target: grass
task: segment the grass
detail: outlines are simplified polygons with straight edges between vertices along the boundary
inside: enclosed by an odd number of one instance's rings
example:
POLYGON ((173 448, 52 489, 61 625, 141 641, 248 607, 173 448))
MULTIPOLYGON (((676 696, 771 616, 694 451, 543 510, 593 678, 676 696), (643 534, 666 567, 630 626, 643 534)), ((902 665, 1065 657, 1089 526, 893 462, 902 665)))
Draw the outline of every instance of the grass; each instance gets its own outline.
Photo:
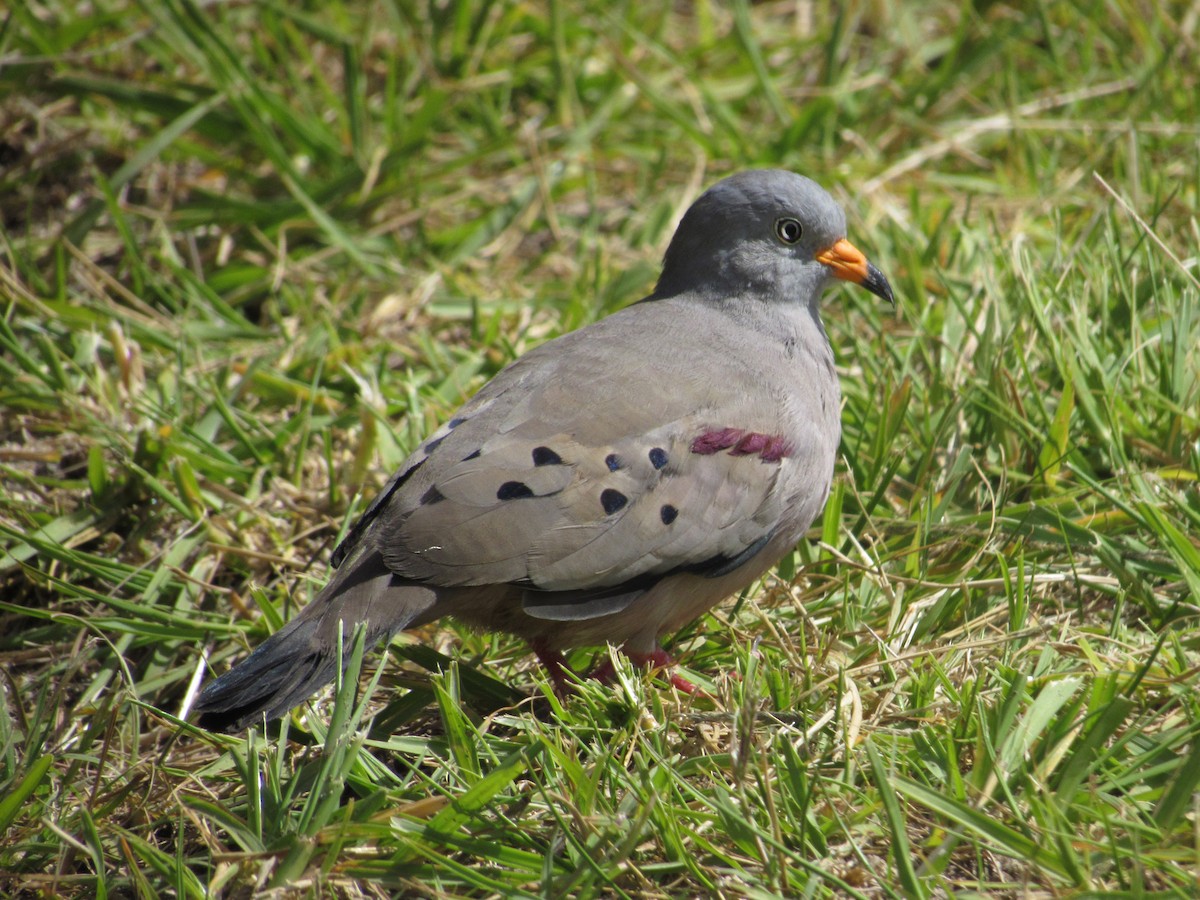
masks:
MULTIPOLYGON (((1086 3, 758 4, 459 3, 195 4, 189 0, 42 1, 0 13, 0 890, 8 896, 887 896, 1194 896, 1200 882, 1200 541, 1199 95, 1195 4, 1086 3), (314 593, 339 530, 416 442, 512 357, 645 294, 675 219, 703 187, 730 171, 764 164, 812 174, 846 204, 853 240, 890 276, 899 300, 895 315, 860 292, 835 292, 824 307, 844 391, 844 443, 833 496, 809 540, 762 585, 677 635, 670 649, 714 697, 694 701, 618 663, 619 680, 559 703, 519 642, 440 623, 372 655, 351 645, 354 676, 286 721, 278 735, 210 736, 175 718, 202 678, 238 659, 314 593)), ((581 668, 607 651, 583 647, 572 660, 581 668)))

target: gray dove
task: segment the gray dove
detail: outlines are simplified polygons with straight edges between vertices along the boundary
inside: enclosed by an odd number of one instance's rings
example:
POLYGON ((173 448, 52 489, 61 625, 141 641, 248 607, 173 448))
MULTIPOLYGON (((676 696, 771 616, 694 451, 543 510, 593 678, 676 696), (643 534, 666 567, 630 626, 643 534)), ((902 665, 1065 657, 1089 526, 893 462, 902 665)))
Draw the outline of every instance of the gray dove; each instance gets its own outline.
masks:
POLYGON ((817 302, 835 278, 852 282, 891 302, 888 280, 847 239, 844 212, 816 182, 783 170, 753 170, 734 175, 709 188, 686 212, 666 252, 661 276, 649 297, 586 327, 547 342, 507 366, 417 448, 355 523, 332 555, 333 577, 315 599, 246 659, 203 689, 196 702, 201 727, 231 731, 282 715, 335 677, 338 639, 363 622, 369 644, 449 614, 476 628, 509 632, 526 639, 561 687, 567 684, 563 649, 612 643, 638 665, 670 665, 659 640, 758 579, 800 540, 827 501, 840 439, 839 385, 817 302))

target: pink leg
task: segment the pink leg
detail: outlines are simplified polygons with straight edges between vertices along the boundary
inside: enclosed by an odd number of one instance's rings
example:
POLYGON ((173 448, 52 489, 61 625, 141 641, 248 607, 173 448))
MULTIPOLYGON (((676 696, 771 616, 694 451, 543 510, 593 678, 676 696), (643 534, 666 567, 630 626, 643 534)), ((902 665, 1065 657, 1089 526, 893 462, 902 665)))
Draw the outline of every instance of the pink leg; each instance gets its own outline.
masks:
MULTIPOLYGON (((665 650, 658 648, 648 654, 627 650, 623 648, 622 651, 638 668, 669 669, 676 663, 665 650)), ((671 685, 682 692, 692 695, 704 695, 704 691, 696 685, 674 672, 670 672, 668 679, 671 685)), ((615 673, 611 658, 606 658, 589 676, 604 683, 611 683, 615 673)))
POLYGON ((598 681, 606 685, 611 684, 615 676, 615 669, 612 663, 611 658, 606 656, 602 662, 594 669, 590 672, 588 677, 598 681))
POLYGON ((548 648, 542 641, 536 641, 531 644, 533 651, 547 671, 555 687, 556 692, 560 698, 567 696, 574 692, 573 674, 560 651, 548 648))

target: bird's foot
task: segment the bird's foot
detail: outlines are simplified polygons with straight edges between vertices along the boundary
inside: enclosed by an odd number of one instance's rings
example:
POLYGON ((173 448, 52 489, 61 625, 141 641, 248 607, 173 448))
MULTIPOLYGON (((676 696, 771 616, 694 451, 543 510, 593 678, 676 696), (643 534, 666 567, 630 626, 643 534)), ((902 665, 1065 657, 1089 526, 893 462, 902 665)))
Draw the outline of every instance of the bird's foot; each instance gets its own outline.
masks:
MULTIPOLYGON (((657 648, 649 654, 624 649, 620 651, 638 668, 662 669, 669 670, 675 665, 675 660, 663 649, 657 648)), ((674 672, 668 671, 666 674, 671 685, 682 692, 697 696, 706 696, 706 692, 698 686, 674 672)), ((611 683, 615 676, 615 669, 609 656, 589 676, 604 683, 611 683)))
POLYGON ((550 648, 540 641, 536 641, 530 644, 536 656, 542 664, 554 685, 555 693, 561 698, 573 694, 575 690, 575 675, 560 651, 550 648))
MULTIPOLYGON (((665 674, 669 683, 678 690, 689 695, 704 697, 709 696, 706 691, 682 676, 669 670, 677 663, 664 649, 656 648, 652 653, 644 653, 624 649, 620 650, 637 668, 647 669, 666 670, 665 674)), ((542 642, 533 642, 532 649, 546 670, 559 697, 567 697, 575 692, 576 676, 560 651, 550 648, 542 642)), ((611 657, 608 657, 587 676, 604 684, 612 684, 616 674, 611 657)))

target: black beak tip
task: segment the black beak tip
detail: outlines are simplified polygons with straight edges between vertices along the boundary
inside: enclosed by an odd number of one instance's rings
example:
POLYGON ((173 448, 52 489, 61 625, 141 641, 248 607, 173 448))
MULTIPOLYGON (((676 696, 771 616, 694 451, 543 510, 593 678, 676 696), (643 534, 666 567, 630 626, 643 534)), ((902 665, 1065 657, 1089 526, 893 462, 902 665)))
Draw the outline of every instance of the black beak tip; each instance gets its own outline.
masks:
POLYGON ((887 301, 894 307, 895 303, 894 295, 889 282, 882 272, 872 264, 868 263, 866 278, 861 282, 861 286, 877 296, 887 301))

